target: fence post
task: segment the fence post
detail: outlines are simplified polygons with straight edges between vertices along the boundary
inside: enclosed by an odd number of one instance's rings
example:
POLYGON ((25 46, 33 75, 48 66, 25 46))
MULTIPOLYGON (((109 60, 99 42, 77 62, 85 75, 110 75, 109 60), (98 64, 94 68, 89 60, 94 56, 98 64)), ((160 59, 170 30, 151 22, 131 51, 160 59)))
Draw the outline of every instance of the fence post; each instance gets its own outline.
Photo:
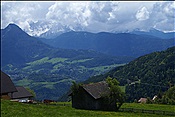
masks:
POLYGON ((153 114, 157 114, 170 115, 174 116, 175 114, 175 112, 168 111, 156 110, 149 110, 141 109, 127 108, 120 108, 119 110, 123 112, 135 112, 148 113, 152 114, 151 113, 153 114))
POLYGON ((153 114, 155 114, 155 111, 153 109, 153 114))
POLYGON ((133 112, 134 109, 132 107, 131 111, 133 112))

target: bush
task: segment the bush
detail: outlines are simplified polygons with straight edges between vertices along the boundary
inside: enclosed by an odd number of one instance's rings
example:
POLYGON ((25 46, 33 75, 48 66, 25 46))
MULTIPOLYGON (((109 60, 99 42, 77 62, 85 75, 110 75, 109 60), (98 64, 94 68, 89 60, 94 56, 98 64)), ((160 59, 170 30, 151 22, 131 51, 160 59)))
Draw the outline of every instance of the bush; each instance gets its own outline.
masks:
POLYGON ((114 104, 112 103, 116 104, 116 111, 121 107, 125 100, 125 96, 124 92, 122 92, 119 86, 119 82, 115 79, 113 79, 110 77, 109 76, 106 80, 106 81, 108 84, 110 88, 110 94, 104 97, 105 101, 109 104, 114 104))

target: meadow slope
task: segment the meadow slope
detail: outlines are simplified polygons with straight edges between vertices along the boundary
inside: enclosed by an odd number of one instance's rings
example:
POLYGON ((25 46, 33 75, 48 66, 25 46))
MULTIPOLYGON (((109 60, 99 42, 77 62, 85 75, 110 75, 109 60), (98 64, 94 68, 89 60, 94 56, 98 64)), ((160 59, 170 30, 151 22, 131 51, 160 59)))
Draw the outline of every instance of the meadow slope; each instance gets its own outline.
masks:
MULTIPOLYGON (((91 116, 96 117, 134 117, 167 117, 169 116, 162 115, 150 114, 142 113, 138 113, 120 112, 115 112, 99 111, 83 110, 75 109, 70 106, 64 106, 52 105, 38 104, 34 105, 32 104, 28 104, 13 102, 8 101, 4 100, 1 100, 1 116, 4 117, 24 117, 50 117, 48 116, 55 117, 93 117, 91 116)), ((165 105, 164 108, 169 108, 170 111, 174 110, 174 107, 168 106, 165 105)), ((123 107, 131 106, 132 105, 124 104, 123 107)), ((158 107, 160 105, 155 106, 154 104, 154 108, 158 107)), ((150 106, 146 108, 148 108, 152 106, 153 105, 147 105, 150 106)))

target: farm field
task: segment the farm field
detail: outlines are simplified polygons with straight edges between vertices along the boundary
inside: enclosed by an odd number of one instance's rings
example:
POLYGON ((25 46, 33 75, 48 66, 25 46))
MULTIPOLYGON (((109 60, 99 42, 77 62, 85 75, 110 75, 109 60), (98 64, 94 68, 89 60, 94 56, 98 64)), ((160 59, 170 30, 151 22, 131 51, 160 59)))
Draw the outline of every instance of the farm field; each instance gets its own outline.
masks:
MULTIPOLYGON (((83 110, 75 109, 70 106, 59 106, 59 104, 65 104, 63 103, 58 103, 58 105, 54 105, 36 104, 37 105, 31 104, 26 104, 22 103, 12 102, 5 100, 1 100, 1 116, 4 117, 26 117, 93 117, 91 116, 96 117, 133 117, 168 117, 170 116, 162 115, 151 114, 141 113, 121 112, 115 112, 99 111, 83 110)), ((122 107, 126 107, 131 106, 134 108, 135 106, 139 108, 140 104, 130 104, 127 103, 122 106, 122 107)), ((168 111, 173 111, 173 106, 162 105, 164 106, 159 109, 164 109, 162 108, 169 109, 167 108, 171 109, 168 111)), ((143 108, 155 108, 159 107, 159 105, 153 105, 143 106, 143 108)), ((71 104, 69 103, 64 103, 67 104, 71 104)))

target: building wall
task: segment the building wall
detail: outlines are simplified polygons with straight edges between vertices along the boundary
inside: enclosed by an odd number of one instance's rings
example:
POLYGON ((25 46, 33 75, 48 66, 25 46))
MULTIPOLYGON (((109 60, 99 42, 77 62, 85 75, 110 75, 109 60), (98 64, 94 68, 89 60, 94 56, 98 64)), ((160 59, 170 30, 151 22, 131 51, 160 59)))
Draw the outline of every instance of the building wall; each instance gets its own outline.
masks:
POLYGON ((101 110, 112 111, 116 111, 116 103, 112 103, 112 104, 105 103, 105 102, 102 98, 98 99, 95 99, 88 93, 82 88, 79 89, 79 94, 76 94, 72 95, 72 107, 75 108, 79 109, 94 110, 101 110))
POLYGON ((82 88, 79 89, 79 94, 76 94, 72 95, 72 106, 73 108, 82 109, 92 110, 96 110, 100 107, 99 106, 98 100, 96 100, 91 96, 82 88))
POLYGON ((7 95, 9 94, 3 94, 2 96, 1 94, 1 99, 3 99, 10 100, 10 96, 7 95))

